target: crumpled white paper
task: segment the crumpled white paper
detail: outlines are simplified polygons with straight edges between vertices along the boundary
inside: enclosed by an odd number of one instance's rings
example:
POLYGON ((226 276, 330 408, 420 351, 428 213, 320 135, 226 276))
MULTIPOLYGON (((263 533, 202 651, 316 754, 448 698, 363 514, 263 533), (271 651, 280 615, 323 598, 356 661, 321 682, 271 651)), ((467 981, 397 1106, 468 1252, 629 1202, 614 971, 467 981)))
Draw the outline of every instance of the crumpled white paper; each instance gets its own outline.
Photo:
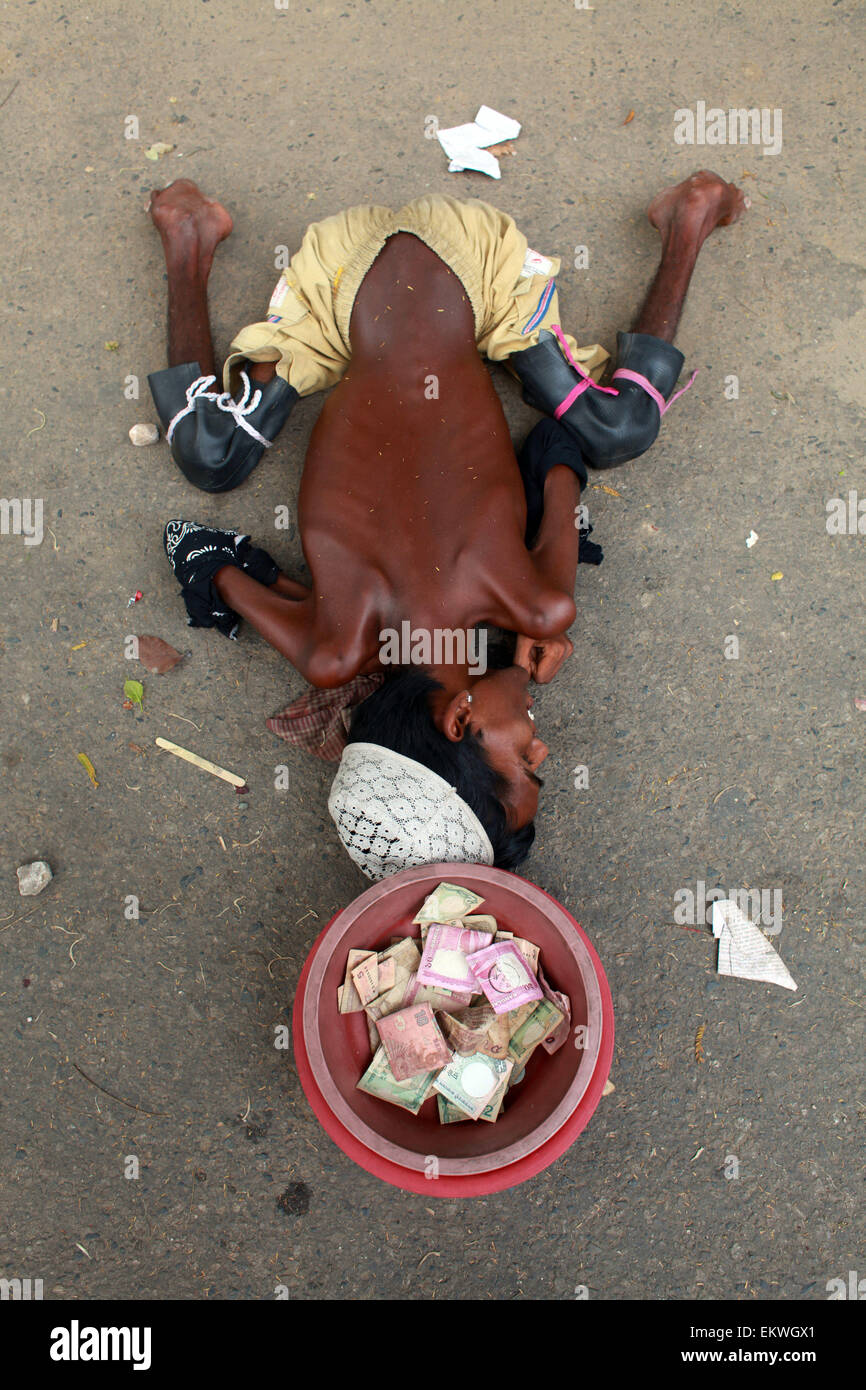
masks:
POLYGON ((761 930, 749 920, 732 899, 712 902, 712 930, 719 943, 717 969, 719 974, 773 983, 790 990, 798 988, 783 961, 761 930))
POLYGON ((486 152, 486 147, 517 138, 522 128, 520 123, 482 104, 479 109, 474 122, 438 131, 438 139, 449 160, 449 172, 458 172, 469 169, 484 173, 495 179, 500 179, 501 173, 498 159, 486 152))

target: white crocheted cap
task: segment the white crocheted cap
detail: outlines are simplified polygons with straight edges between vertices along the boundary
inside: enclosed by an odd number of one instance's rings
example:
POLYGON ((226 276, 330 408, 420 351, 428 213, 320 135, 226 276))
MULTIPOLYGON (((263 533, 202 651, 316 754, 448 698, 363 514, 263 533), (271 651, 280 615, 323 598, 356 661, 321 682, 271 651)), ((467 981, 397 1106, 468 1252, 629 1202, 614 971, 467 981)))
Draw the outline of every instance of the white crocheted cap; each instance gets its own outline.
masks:
POLYGON ((377 744, 357 742, 346 745, 329 795, 328 808, 349 856, 368 877, 378 880, 405 868, 440 862, 463 862, 493 865, 493 845, 477 816, 449 783, 426 766, 377 744))

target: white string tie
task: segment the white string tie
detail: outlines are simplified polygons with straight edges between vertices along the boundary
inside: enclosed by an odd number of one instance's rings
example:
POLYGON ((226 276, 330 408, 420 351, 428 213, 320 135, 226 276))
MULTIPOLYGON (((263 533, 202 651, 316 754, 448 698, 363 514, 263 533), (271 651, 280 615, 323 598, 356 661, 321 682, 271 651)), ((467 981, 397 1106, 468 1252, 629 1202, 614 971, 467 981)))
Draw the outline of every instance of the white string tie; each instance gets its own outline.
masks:
POLYGON ((257 388, 251 398, 252 387, 247 373, 242 370, 240 374, 245 388, 240 399, 236 402, 229 391, 218 393, 207 389, 216 381, 215 375, 201 376, 191 383, 186 392, 187 403, 172 419, 166 431, 166 440, 170 445, 175 428, 182 419, 194 411, 199 400, 213 401, 219 409, 233 416, 237 425, 267 449, 272 444, 244 418, 256 410, 261 400, 262 390, 257 388))

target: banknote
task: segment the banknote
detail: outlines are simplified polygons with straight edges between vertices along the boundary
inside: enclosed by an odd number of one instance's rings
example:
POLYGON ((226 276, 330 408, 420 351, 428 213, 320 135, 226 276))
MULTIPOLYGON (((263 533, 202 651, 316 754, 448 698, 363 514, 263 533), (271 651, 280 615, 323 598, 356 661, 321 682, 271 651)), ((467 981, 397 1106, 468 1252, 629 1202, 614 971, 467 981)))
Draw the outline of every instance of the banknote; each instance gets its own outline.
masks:
POLYGON ((520 1065, 518 1070, 518 1064, 515 1064, 515 1069, 508 1081, 507 1086, 509 1090, 522 1082, 525 1077, 526 1071, 525 1065, 520 1065))
POLYGON ((532 1000, 527 1003, 507 1012, 503 1017, 507 1023, 509 1031, 509 1038, 513 1037, 518 1030, 534 1011, 537 1006, 538 1001, 532 1000))
POLYGON ((540 948, 533 943, 523 938, 516 936, 512 938, 512 943, 521 953, 533 974, 537 973, 540 954, 540 948))
POLYGON ((442 882, 425 900, 418 913, 413 920, 416 925, 425 922, 448 922, 453 921, 471 912, 485 900, 479 895, 464 887, 442 882))
POLYGON ((497 932, 498 926, 496 919, 493 916, 481 914, 472 914, 472 915, 461 919, 463 925, 469 929, 476 931, 483 931, 492 935, 497 932))
POLYGON ((461 1054, 468 1055, 477 1052, 496 1057, 507 1057, 508 1045, 513 1029, 509 1024, 509 1014, 498 1015, 489 1003, 460 1010, 455 1016, 443 1011, 439 1014, 442 1030, 449 1047, 461 1054))
POLYGON ((543 999, 512 1037, 509 1043, 508 1055, 518 1066, 525 1062, 539 1043, 559 1026, 563 1017, 558 1008, 547 999, 543 999))
POLYGON ((352 980, 363 1007, 374 999, 381 993, 379 986, 379 969, 378 958, 375 954, 367 957, 352 970, 352 980))
POLYGON ((502 941, 468 955, 467 966, 497 1013, 504 1013, 532 1000, 542 1000, 543 993, 526 961, 512 941, 502 941))
POLYGON ((379 1036, 377 1024, 366 1013, 366 1018, 368 1029, 368 1034, 371 1051, 374 1055, 381 1044, 381 1040, 379 1036))
POLYGON ((417 942, 410 936, 405 936, 379 954, 380 962, 394 959, 396 973, 395 980, 402 974, 406 977, 418 968, 420 961, 420 953, 417 942))
POLYGON ((369 1019, 376 1023, 384 1017, 402 1008, 405 991, 405 981, 401 979, 389 990, 379 996, 364 1007, 369 1019))
POLYGON ((436 1075, 435 1071, 421 1073, 402 1081, 397 1080, 391 1071, 384 1045, 379 1047, 366 1071, 357 1085, 357 1089, 417 1114, 425 1100, 431 1082, 436 1075))
POLYGON ((438 1111, 440 1123, 445 1124, 468 1121, 470 1117, 456 1106, 451 1103, 442 1094, 437 1094, 438 1111))
POLYGON ((507 1081, 513 1068, 512 1061, 478 1053, 467 1056, 455 1055, 447 1067, 440 1071, 434 1082, 434 1089, 473 1119, 478 1119, 485 1107, 491 1100, 503 1079, 507 1081))
MULTIPOLYGON (((414 939, 406 937, 385 952, 383 956, 394 961, 395 969, 395 978, 393 986, 365 1006, 369 1018, 376 1022, 381 1018, 402 1008, 408 982, 417 971, 421 957, 414 939)), ((382 962, 380 956, 380 970, 382 962)))
POLYGON ((422 1104, 428 1099, 434 1097, 438 1099, 438 1093, 435 1091, 434 1086, 435 1079, 439 1072, 430 1072, 430 1079, 426 1090, 422 1099, 422 1104))
POLYGON ((364 1006, 359 996, 352 979, 352 972, 360 962, 371 957, 375 957, 375 953, 364 950, 354 949, 349 951, 344 983, 338 996, 338 1008, 340 1013, 345 1014, 360 1011, 364 1006))
POLYGON ((448 1012, 464 1008, 470 1004, 473 995, 434 986, 418 984, 417 972, 414 972, 408 979, 402 1002, 403 1008, 415 1003, 430 1003, 434 1011, 441 1010, 448 1012))
POLYGON ((496 1090, 490 1098, 478 1118, 490 1122, 495 1122, 501 1111, 505 1095, 509 1087, 510 1076, 502 1078, 496 1090))
POLYGON ((562 1020, 549 1035, 542 1040, 542 1046, 547 1053, 552 1055, 560 1049, 569 1038, 571 1023, 571 1009, 569 996, 561 992, 552 989, 545 977, 543 970, 539 967, 537 978, 546 999, 556 1006, 563 1015, 562 1020))
POLYGON ((430 1003, 414 1005, 383 1017, 378 1022, 379 1035, 385 1048, 393 1076, 399 1081, 405 1080, 422 1072, 429 1072, 445 1066, 451 1061, 451 1053, 437 1023, 430 1003))
POLYGON ((474 975, 467 963, 467 957, 480 950, 489 940, 489 934, 465 929, 458 923, 448 924, 432 923, 427 934, 418 974, 418 982, 471 993, 477 992, 479 988, 474 975))
POLYGON ((396 981, 396 962, 393 956, 386 956, 382 953, 378 958, 378 984, 379 994, 393 987, 396 981))

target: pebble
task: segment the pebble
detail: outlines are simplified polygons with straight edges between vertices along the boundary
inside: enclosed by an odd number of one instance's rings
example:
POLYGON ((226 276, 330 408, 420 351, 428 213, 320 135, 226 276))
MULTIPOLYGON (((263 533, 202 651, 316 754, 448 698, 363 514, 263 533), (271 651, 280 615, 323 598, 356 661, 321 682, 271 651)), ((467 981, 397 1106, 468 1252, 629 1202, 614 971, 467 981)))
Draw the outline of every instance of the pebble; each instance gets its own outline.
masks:
POLYGON ((49 865, 46 861, 34 861, 28 864, 18 867, 17 872, 19 887, 19 891, 22 896, 34 896, 41 892, 51 880, 53 875, 49 865))
POLYGON ((154 444, 159 441, 160 435, 159 430, 157 426, 149 423, 140 423, 132 426, 129 431, 129 437, 132 443, 137 446, 142 446, 154 444))

